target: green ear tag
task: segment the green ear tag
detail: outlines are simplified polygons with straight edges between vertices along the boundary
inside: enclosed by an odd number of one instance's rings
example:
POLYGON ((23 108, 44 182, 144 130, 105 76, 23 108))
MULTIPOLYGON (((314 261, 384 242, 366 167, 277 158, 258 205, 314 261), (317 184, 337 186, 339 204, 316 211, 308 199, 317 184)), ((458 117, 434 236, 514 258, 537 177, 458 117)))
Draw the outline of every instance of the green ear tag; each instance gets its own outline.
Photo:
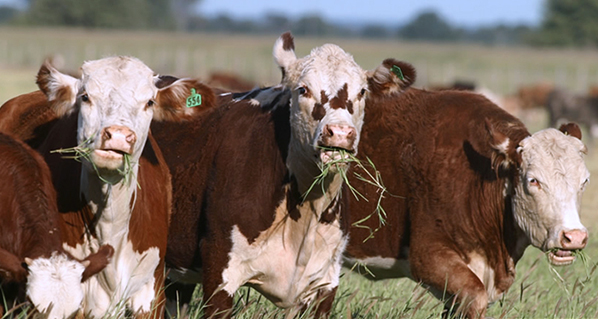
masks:
POLYGON ((201 105, 202 101, 201 95, 196 93, 196 90, 193 88, 192 87, 190 96, 186 98, 186 105, 188 108, 193 107, 195 107, 201 105))
POLYGON ((401 68, 395 65, 393 65, 391 69, 392 72, 400 79, 404 81, 404 76, 402 72, 401 68))

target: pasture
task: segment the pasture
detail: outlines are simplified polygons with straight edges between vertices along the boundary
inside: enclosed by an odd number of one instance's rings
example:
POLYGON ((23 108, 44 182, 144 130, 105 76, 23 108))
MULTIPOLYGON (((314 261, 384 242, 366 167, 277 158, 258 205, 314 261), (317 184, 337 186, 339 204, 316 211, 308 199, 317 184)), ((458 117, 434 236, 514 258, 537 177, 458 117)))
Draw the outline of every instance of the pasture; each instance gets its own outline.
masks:
MULTIPOLYGON (((277 36, 245 36, 239 35, 127 32, 56 29, 28 29, 0 28, 0 104, 17 95, 36 90, 35 77, 37 70, 45 58, 52 55, 59 58, 57 65, 61 70, 74 72, 84 61, 116 54, 137 56, 158 73, 205 78, 212 70, 222 70, 236 73, 261 85, 277 84, 281 75, 272 60, 272 46, 277 36)), ((449 45, 344 39, 296 38, 298 57, 307 54, 308 49, 329 42, 338 44, 355 57, 356 62, 366 69, 375 68, 384 58, 391 57, 412 63, 418 71, 417 86, 450 82, 455 79, 474 80, 503 95, 513 94, 519 85, 545 81, 554 83, 582 93, 591 85, 598 85, 598 60, 596 51, 518 48, 501 48, 472 45, 449 45)), ((584 196, 581 220, 588 229, 590 235, 586 253, 590 259, 585 263, 578 259, 571 267, 551 268, 543 253, 530 247, 517 265, 516 281, 503 299, 490 307, 488 315, 495 318, 598 318, 598 286, 596 270, 598 257, 598 182, 590 182, 584 196)), ((419 286, 408 279, 369 281, 347 269, 340 281, 333 318, 422 318, 439 317, 442 309, 440 303, 419 286)), ((256 292, 244 288, 238 295, 235 308, 236 318, 283 318, 285 312, 274 307, 256 292)), ((533 116, 522 117, 532 133, 545 127, 546 117, 544 112, 540 111, 533 116)), ((598 149, 593 144, 585 161, 594 178, 598 175, 598 149)), ((201 305, 193 305, 190 310, 196 317, 201 305)))

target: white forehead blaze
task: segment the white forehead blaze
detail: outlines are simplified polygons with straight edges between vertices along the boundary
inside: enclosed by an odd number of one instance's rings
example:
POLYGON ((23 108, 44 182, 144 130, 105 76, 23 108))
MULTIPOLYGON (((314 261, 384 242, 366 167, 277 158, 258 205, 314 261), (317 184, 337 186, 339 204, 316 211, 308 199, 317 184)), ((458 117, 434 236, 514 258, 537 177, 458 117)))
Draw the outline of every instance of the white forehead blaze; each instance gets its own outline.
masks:
POLYGON ((531 231, 536 233, 536 246, 551 238, 538 238, 546 235, 547 230, 550 236, 556 236, 560 230, 585 229, 580 220, 581 196, 590 174, 585 165, 584 158, 585 147, 579 139, 566 135, 555 129, 546 129, 522 140, 518 149, 521 155, 520 180, 516 195, 518 204, 534 216, 519 216, 518 218, 537 219, 534 221, 526 220, 527 227, 532 227, 531 231), (547 229, 535 229, 539 227, 547 229), (539 226, 530 226, 534 224, 539 226))
POLYGON ((31 301, 39 311, 46 311, 51 305, 51 310, 49 314, 49 318, 63 318, 68 317, 79 309, 83 298, 83 291, 81 282, 82 274, 85 268, 82 264, 74 260, 68 259, 65 255, 55 253, 49 258, 40 258, 33 260, 29 268, 29 275, 27 279, 27 295, 31 301))
POLYGON ((79 142, 95 137, 102 128, 112 125, 120 125, 130 128, 139 137, 145 137, 153 114, 152 108, 146 107, 147 103, 157 95, 157 89, 154 83, 153 71, 139 60, 129 57, 112 57, 104 59, 86 62, 82 67, 82 76, 77 101, 80 105, 80 127, 79 142))

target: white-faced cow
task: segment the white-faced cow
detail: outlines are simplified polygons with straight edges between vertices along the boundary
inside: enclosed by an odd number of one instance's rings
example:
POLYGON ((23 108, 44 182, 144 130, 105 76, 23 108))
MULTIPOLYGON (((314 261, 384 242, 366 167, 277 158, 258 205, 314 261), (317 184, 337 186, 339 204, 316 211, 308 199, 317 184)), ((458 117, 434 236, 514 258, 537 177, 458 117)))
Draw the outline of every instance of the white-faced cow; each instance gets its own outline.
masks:
POLYGON ((49 318, 65 318, 77 313, 83 300, 84 291, 81 283, 104 268, 114 250, 111 246, 104 246, 96 253, 83 260, 77 260, 63 250, 61 237, 62 227, 56 201, 56 195, 51 179, 50 172, 42 157, 28 146, 6 134, 0 133, 0 210, 0 280, 4 298, 4 302, 0 306, 0 316, 4 313, 4 305, 12 306, 16 302, 21 302, 28 298, 39 312, 47 312, 49 318))
POLYGON ((106 243, 116 248, 112 261, 103 271, 85 282, 84 312, 93 316, 123 315, 126 310, 140 316, 149 315, 160 317, 163 313, 163 292, 164 260, 171 207, 170 174, 159 149, 149 133, 150 120, 176 120, 190 116, 192 112, 185 107, 185 100, 191 93, 191 89, 202 96, 202 109, 209 108, 215 100, 213 92, 194 80, 179 80, 159 89, 155 84, 161 80, 142 61, 129 57, 112 57, 83 63, 81 79, 62 74, 48 64, 43 65, 38 74, 38 85, 43 93, 35 92, 20 96, 6 103, 0 110, 0 128, 11 130, 36 147, 49 165, 57 192, 58 205, 65 228, 63 233, 64 249, 80 260, 106 243), (56 151, 69 149, 79 151, 81 164, 67 157, 71 155, 56 151), (44 101, 39 94, 47 96, 44 101))
MULTIPOLYGON (((364 241, 370 234, 370 229, 378 229, 379 222, 375 217, 361 223, 365 228, 352 227, 345 256, 348 265, 364 265, 379 279, 393 277, 408 277, 421 283, 439 298, 445 297, 447 307, 471 318, 484 317, 488 303, 498 300, 514 281, 515 265, 529 244, 546 252, 550 263, 557 265, 570 264, 575 258, 573 252, 585 248, 588 233, 580 221, 581 196, 589 177, 583 158, 586 148, 580 140, 581 134, 576 124, 558 129, 547 129, 531 135, 521 122, 483 97, 473 93, 452 91, 429 92, 411 88, 390 94, 379 90, 390 87, 384 81, 370 86, 358 157, 362 159, 369 158, 375 164, 390 195, 382 199, 382 205, 388 214, 386 224, 370 240, 364 241)), ((376 188, 360 181, 349 172, 349 183, 371 200, 356 200, 350 196, 348 208, 353 223, 359 221, 376 210, 376 188)))
POLYGON ((339 204, 346 196, 339 197, 342 184, 341 172, 347 169, 347 163, 334 168, 321 184, 307 191, 321 171, 319 166, 340 158, 340 150, 356 153, 361 129, 368 84, 367 73, 354 62, 353 58, 337 46, 329 44, 313 49, 309 55, 299 59, 295 56, 292 36, 287 32, 274 45, 274 57, 284 73, 282 86, 259 91, 259 98, 250 93, 246 99, 221 105, 210 113, 184 125, 152 123, 152 130, 165 155, 173 176, 174 209, 166 258, 173 281, 195 283, 202 277, 207 316, 231 308, 233 293, 244 284, 254 288, 280 307, 294 307, 295 311, 321 297, 318 311, 322 314, 329 311, 339 279, 342 255, 347 239, 347 217, 340 214, 339 204))

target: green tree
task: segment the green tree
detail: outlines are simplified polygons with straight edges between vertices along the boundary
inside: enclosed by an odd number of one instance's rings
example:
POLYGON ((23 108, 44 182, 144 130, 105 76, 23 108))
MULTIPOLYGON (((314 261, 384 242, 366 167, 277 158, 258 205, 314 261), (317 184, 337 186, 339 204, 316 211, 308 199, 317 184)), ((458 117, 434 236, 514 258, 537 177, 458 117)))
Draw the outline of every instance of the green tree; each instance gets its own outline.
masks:
POLYGON ((529 42, 533 44, 559 46, 572 46, 595 47, 598 45, 598 0, 546 0, 544 4, 544 15, 539 32, 529 38, 529 42))
POLYGON ((412 40, 445 41, 453 41, 459 39, 459 31, 455 29, 446 21, 433 11, 424 11, 413 20, 403 27, 399 29, 398 34, 401 38, 412 40))
POLYGON ((22 22, 26 24, 37 25, 72 26, 91 28, 149 29, 173 29, 179 27, 183 28, 187 21, 190 7, 195 4, 197 0, 113 0, 92 1, 70 0, 28 0, 29 5, 22 22), (185 16, 180 16, 183 11, 185 16))

